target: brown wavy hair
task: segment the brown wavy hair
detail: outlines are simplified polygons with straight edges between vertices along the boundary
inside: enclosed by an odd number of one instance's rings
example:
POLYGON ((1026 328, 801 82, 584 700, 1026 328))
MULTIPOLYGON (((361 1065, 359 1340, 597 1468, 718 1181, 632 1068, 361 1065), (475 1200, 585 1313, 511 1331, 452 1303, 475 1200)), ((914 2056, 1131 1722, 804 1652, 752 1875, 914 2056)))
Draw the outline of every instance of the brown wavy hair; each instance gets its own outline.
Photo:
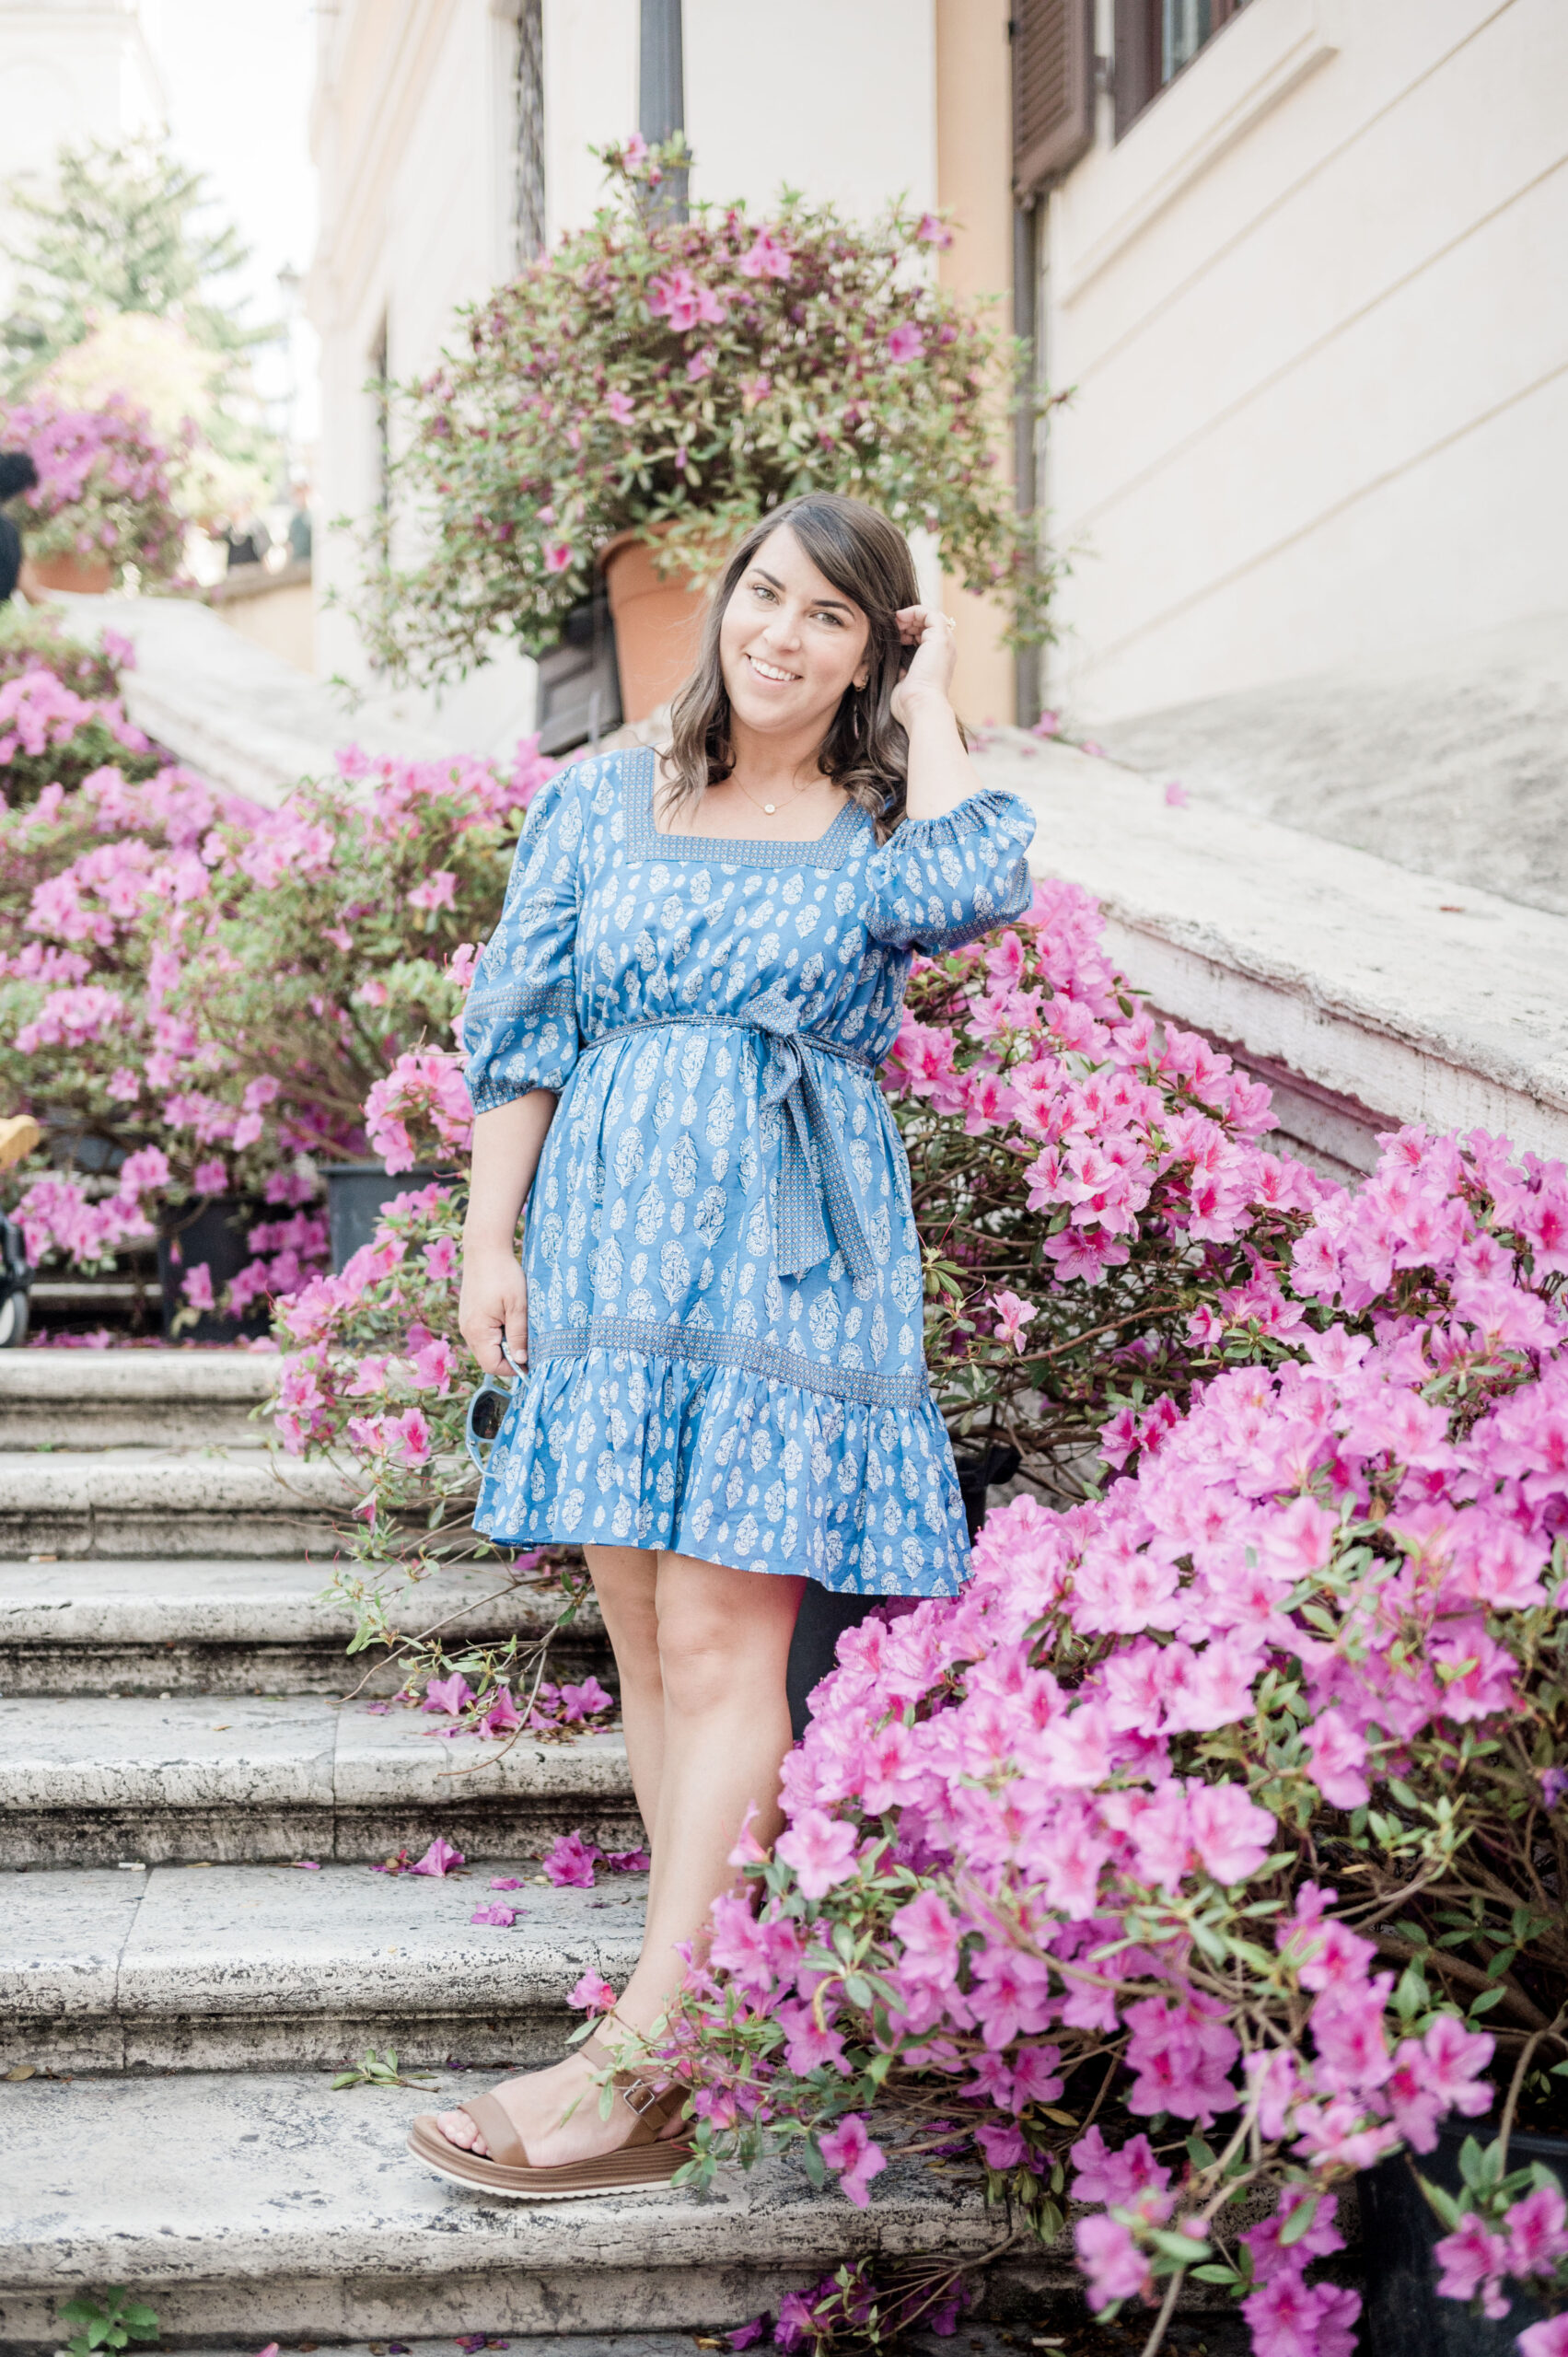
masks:
POLYGON ((904 816, 908 761, 908 736, 890 712, 890 699, 902 673, 904 654, 895 616, 921 600, 914 563, 906 538, 886 517, 866 503, 833 493, 808 493, 774 508, 751 528, 734 552, 713 595, 695 669, 672 703, 669 807, 676 809, 731 774, 736 762, 730 737, 730 704, 719 657, 720 629, 731 597, 760 548, 775 530, 788 526, 806 554, 832 586, 864 611, 870 627, 865 651, 866 686, 847 689, 816 754, 822 773, 870 813, 883 841, 904 816))

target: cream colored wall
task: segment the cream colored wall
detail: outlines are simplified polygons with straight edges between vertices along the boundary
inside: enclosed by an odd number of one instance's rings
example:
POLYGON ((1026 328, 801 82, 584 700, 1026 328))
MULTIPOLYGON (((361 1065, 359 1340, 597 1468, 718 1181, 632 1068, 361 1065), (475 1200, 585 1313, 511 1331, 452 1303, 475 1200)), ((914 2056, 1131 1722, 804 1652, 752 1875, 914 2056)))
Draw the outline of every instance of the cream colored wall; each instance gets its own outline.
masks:
POLYGON ((1074 391, 1050 435, 1048 490, 1058 536, 1077 552, 1061 611, 1072 633, 1052 674, 1057 692, 1086 720, 1156 708, 1561 606, 1568 486, 1568 9, 1555 0, 1253 0, 1115 147, 1102 141, 1051 199, 1045 332, 1052 385, 1074 391))
MULTIPOLYGON (((1010 330, 1013 219, 1010 142, 1005 133, 1010 114, 1009 0, 935 0, 937 193, 939 204, 956 215, 955 243, 937 257, 941 283, 967 299, 997 296, 993 317, 1004 331, 1010 330)), ((945 601, 958 621, 958 664, 953 689, 956 707, 970 723, 1010 722, 1015 716, 1014 656, 1000 642, 1002 620, 995 606, 948 582, 945 601)), ((997 438, 998 474, 1013 475, 1012 438, 1004 426, 997 438)))
MULTIPOLYGON (((404 378, 434 363, 460 302, 482 294, 510 270, 509 35, 491 0, 345 0, 322 20, 312 138, 321 175, 322 233, 309 289, 309 311, 322 336, 322 437, 317 568, 319 597, 353 592, 354 547, 329 519, 370 511, 376 493, 375 403, 364 389, 381 318, 389 319, 390 374, 404 378)), ((785 181, 868 217, 899 194, 922 210, 938 201, 935 0, 797 0, 783 42, 776 10, 761 0, 686 0, 684 31, 687 133, 697 156, 692 194, 767 205, 785 181)), ((637 127, 638 0, 544 0, 546 213, 551 238, 587 220, 603 196, 601 169, 587 151, 637 127)), ((516 732, 529 712, 531 666, 505 657, 420 714, 453 740, 485 748, 516 732)), ((347 611, 319 605, 316 667, 361 678, 366 668, 347 611)))
POLYGON ((543 0, 545 95, 545 185, 547 223, 552 242, 565 230, 585 226, 604 199, 603 170, 587 150, 625 137, 637 129, 638 114, 639 0, 543 0))
POLYGON ((687 136, 696 157, 692 196, 722 202, 739 197, 754 209, 772 203, 784 182, 867 220, 900 193, 921 210, 935 203, 936 194, 935 0, 795 0, 783 15, 772 0, 683 0, 687 136))
MULTIPOLYGON (((334 517, 370 513, 377 494, 376 402, 366 387, 382 318, 388 322, 389 376, 398 382, 430 368, 454 331, 459 307, 482 296, 511 269, 506 28, 486 0, 346 0, 334 21, 324 21, 313 138, 321 177, 321 237, 309 286, 310 311, 322 337, 322 440, 319 493, 317 669, 363 679, 366 668, 347 606, 327 603, 332 593, 352 600, 358 563, 352 536, 334 528, 334 517)), ((499 737, 513 737, 529 705, 531 669, 512 657, 440 698, 417 697, 410 707, 454 741, 487 747, 499 737)))

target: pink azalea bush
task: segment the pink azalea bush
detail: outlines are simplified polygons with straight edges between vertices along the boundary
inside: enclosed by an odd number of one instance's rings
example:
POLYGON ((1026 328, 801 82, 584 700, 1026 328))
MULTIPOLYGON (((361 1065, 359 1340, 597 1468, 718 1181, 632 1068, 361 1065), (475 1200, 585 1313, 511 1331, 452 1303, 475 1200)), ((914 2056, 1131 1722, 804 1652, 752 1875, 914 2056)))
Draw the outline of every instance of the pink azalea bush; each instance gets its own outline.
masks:
POLYGON ((974 946, 916 965, 884 1081, 911 1162, 914 1209, 927 1253, 927 1359, 949 1430, 1016 1444, 1032 1480, 1064 1499, 1080 1494, 1086 1448, 1116 1466, 1167 1428, 1196 1380, 1233 1357, 1279 1353, 1304 1312, 1281 1291, 1280 1273, 1294 1238, 1326 1190, 1310 1169, 1267 1150, 1271 1096, 1202 1038, 1156 1021, 1105 958, 1098 905, 1079 887, 1042 881, 1027 919, 974 946))
POLYGON ((119 696, 122 673, 135 668, 136 654, 131 640, 109 628, 101 632, 96 647, 72 636, 60 621, 58 608, 32 607, 15 598, 0 610, 0 685, 27 670, 41 668, 83 697, 101 700, 119 696))
POLYGON ((82 412, 45 398, 0 410, 0 441, 7 447, 28 449, 38 470, 39 482, 22 500, 27 545, 35 561, 65 555, 109 563, 116 576, 131 563, 145 579, 165 580, 177 572, 183 553, 183 524, 176 507, 175 482, 196 438, 190 424, 180 446, 172 451, 156 438, 147 412, 118 395, 82 412))
POLYGON ((1394 2151, 1433 2152, 1441 2121, 1502 2112, 1439 2249, 1442 2290, 1504 2314, 1512 2278, 1562 2301, 1568 2248, 1561 2194, 1543 2174, 1505 2170, 1512 2122, 1558 2120, 1557 2068, 1568 2059, 1568 1935, 1556 1895, 1568 1857, 1568 1639, 1558 1603, 1568 1562, 1568 1173, 1479 1133, 1461 1143, 1402 1131, 1362 1189, 1327 1191, 1267 1283, 1297 1316, 1260 1324, 1248 1362, 1194 1379, 1184 1411, 1138 1437, 1103 1495, 1061 1509, 1021 1496, 986 1523, 969 1592, 852 1631, 784 1782, 787 1826, 770 1862, 743 1841, 740 1886, 718 1905, 666 2049, 693 2089, 700 2163, 791 2135, 861 2203, 893 2153, 969 2152, 1052 2235, 1075 2203, 1074 2248, 1096 2312, 1167 2294, 1190 2270, 1234 2292, 1260 2357, 1350 2357, 1358 2295, 1313 2273, 1342 2243, 1335 2210, 1355 2173, 1394 2151))
POLYGON ((472 939, 493 922, 523 811, 549 768, 527 741, 508 771, 475 761, 373 763, 350 751, 336 785, 303 787, 276 810, 216 794, 175 766, 136 782, 118 761, 95 768, 73 789, 51 781, 29 809, 0 812, 0 909, 12 946, 0 951, 0 1084, 9 1106, 32 1109, 50 1131, 42 1155, 5 1181, 42 1248, 74 1260, 85 1237, 99 1258, 133 1233, 95 1204, 103 1186, 61 1160, 157 1155, 164 1220, 206 1194, 238 1193, 260 1204, 250 1262, 222 1306, 234 1312, 297 1287, 325 1255, 325 1226, 308 1208, 321 1163, 383 1150, 399 1168, 467 1145, 468 1110, 450 1051, 437 1044, 461 1006, 473 960, 472 939))
POLYGON ((633 143, 603 150, 613 202, 468 313, 466 348, 404 392, 410 432, 393 471, 393 503, 412 526, 390 543, 425 552, 407 567, 388 562, 386 539, 369 545, 362 626, 391 668, 440 679, 463 673, 501 637, 536 654, 558 641, 566 615, 592 592, 598 552, 620 532, 658 534, 663 561, 702 572, 773 504, 815 488, 866 497, 905 526, 935 533, 948 574, 1005 602, 1021 640, 1042 636, 1053 571, 994 468, 1014 347, 922 264, 944 226, 896 207, 874 227, 852 224, 833 208, 786 195, 771 219, 700 204, 680 221, 658 205, 659 182, 685 154, 633 143))
MULTIPOLYGON (((31 802, 52 782, 66 793, 79 787, 87 776, 112 763, 128 781, 145 780, 167 765, 167 759, 127 716, 117 694, 84 692, 63 679, 54 663, 34 659, 29 659, 0 679, 0 807, 14 809, 31 802)), ((98 668, 89 655, 82 666, 90 675, 84 687, 98 684, 90 676, 98 668)))

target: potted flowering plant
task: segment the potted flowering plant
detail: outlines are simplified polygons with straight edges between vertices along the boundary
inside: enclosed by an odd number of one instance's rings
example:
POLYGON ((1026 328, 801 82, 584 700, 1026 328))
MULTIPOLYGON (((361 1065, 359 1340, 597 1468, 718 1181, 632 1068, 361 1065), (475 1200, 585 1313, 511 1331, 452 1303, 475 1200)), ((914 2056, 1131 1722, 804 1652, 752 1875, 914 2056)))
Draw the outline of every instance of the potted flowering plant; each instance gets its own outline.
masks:
POLYGON ((29 451, 38 470, 39 483, 24 495, 29 548, 38 576, 45 587, 89 593, 106 590, 129 564, 145 580, 166 580, 179 569, 183 549, 183 525, 177 511, 172 479, 195 432, 190 428, 181 449, 171 449, 156 438, 146 413, 118 395, 89 410, 66 408, 46 398, 0 410, 0 440, 29 451))
POLYGON ((659 593, 678 598, 770 506, 810 489, 854 493, 939 540, 945 565, 970 587, 1005 599, 1020 641, 1041 636, 1052 571, 993 469, 1011 344, 921 269, 910 267, 951 234, 938 218, 894 210, 871 230, 851 225, 832 208, 787 195, 769 219, 701 205, 682 223, 658 209, 658 181, 685 152, 632 142, 601 151, 613 185, 613 203, 466 315, 466 347, 406 390, 409 436, 393 467, 393 502, 415 528, 377 542, 362 620, 374 652, 393 669, 439 679, 466 672, 500 638, 540 655, 560 639, 566 617, 587 598, 607 550, 628 718, 637 719, 668 693, 691 658, 689 633, 659 662, 636 649, 627 598, 668 633, 659 593), (404 540, 423 552, 406 566, 384 556, 404 540))

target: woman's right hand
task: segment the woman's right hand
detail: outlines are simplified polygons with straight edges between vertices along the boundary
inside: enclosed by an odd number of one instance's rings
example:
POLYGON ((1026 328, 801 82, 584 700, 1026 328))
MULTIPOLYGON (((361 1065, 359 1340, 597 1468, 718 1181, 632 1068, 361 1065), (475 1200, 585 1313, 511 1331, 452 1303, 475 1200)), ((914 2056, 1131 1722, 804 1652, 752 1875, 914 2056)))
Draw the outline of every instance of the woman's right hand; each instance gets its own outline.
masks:
POLYGON ((460 1332, 486 1375, 500 1376, 508 1371, 501 1347, 503 1334, 517 1366, 528 1365, 528 1313, 526 1279, 513 1253, 502 1248, 470 1248, 463 1251, 459 1318, 460 1332))

